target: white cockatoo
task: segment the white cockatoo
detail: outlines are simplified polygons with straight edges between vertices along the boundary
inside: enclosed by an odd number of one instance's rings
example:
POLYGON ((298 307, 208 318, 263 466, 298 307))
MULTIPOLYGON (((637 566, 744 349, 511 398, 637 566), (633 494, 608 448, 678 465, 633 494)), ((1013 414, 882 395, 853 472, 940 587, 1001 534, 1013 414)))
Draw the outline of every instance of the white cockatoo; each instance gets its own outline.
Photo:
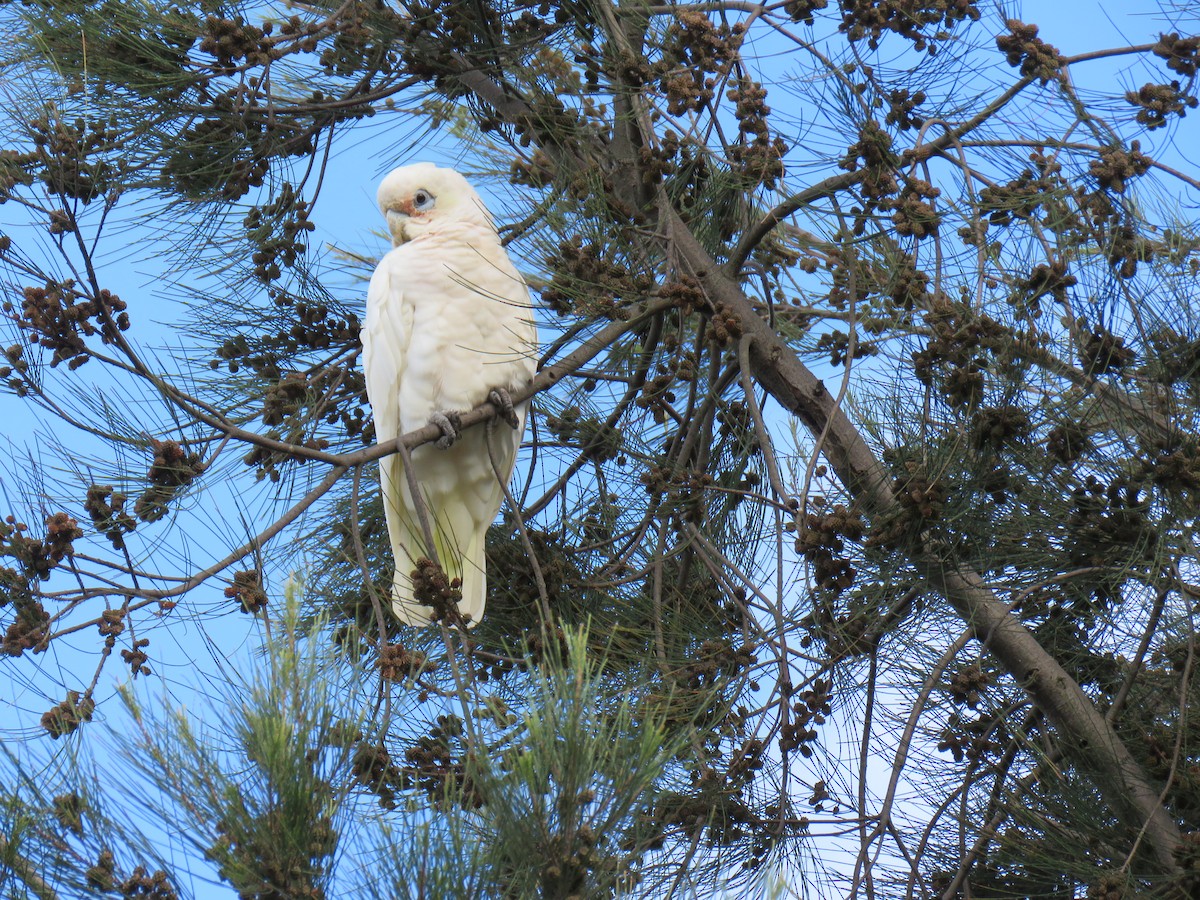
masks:
MULTIPOLYGON (((499 510, 522 438, 528 402, 513 407, 508 393, 526 385, 535 371, 536 331, 527 286, 503 247, 490 216, 478 194, 460 173, 427 162, 394 169, 381 183, 376 198, 388 224, 394 248, 381 259, 370 282, 365 322, 361 335, 367 396, 373 411, 377 440, 388 440, 433 422, 443 429, 443 440, 416 448, 411 454, 413 474, 422 495, 439 562, 449 577, 461 579, 460 613, 474 623, 482 617, 486 599, 484 536, 499 510), (477 426, 458 436, 456 414, 470 410, 488 399, 502 407, 509 425, 477 426)), ((429 625, 433 611, 415 600, 411 575, 418 559, 431 557, 400 454, 381 459, 381 482, 387 525, 395 563, 393 609, 400 620, 411 625, 429 625)))

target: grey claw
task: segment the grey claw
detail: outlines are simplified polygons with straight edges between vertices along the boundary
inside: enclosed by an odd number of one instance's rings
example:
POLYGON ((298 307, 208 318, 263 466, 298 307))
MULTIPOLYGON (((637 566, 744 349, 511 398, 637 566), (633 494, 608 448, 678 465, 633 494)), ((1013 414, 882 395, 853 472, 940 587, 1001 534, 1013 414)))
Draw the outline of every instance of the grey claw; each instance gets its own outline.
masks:
POLYGON ((461 425, 459 413, 452 412, 434 413, 430 418, 430 423, 438 427, 442 432, 442 437, 436 440, 436 446, 444 450, 452 446, 457 440, 461 433, 461 425))
POLYGON ((508 391, 502 388, 493 388, 488 395, 488 401, 498 408, 501 418, 515 431, 519 426, 519 420, 514 408, 512 399, 508 391))

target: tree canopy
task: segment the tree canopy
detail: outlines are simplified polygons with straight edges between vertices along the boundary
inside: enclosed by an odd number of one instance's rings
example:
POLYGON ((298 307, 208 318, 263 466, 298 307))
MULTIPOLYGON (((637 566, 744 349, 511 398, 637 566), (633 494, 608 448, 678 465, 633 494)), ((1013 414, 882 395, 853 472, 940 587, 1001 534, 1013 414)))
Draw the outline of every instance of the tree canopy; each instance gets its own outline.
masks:
MULTIPOLYGON (((1187 898, 1200 889, 1200 728, 1192 720, 1200 575, 1194 539, 1200 488, 1200 173, 1195 122, 1200 45, 1195 5, 1162 6, 1131 43, 1064 54, 1033 24, 977 0, 710 0, 695 3, 381 0, 269 3, 4 0, 0 240, 6 344, 0 386, 40 423, 35 442, 8 457, 0 538, 0 651, 20 701, 0 792, 0 886, 6 896, 190 897, 208 876, 245 898, 697 896, 1187 898), (366 403, 358 343, 367 275, 385 248, 364 144, 382 171, 439 149, 483 191, 533 294, 542 341, 528 436, 502 516, 488 534, 489 612, 475 629, 402 627, 388 612, 391 563, 375 472, 379 458, 438 438, 433 425, 403 436, 376 433, 366 403), (208 702, 199 710, 172 696, 180 655, 208 702)), ((463 415, 464 427, 502 427, 488 403, 463 415)), ((423 589, 452 601, 456 587, 432 567, 423 589)))

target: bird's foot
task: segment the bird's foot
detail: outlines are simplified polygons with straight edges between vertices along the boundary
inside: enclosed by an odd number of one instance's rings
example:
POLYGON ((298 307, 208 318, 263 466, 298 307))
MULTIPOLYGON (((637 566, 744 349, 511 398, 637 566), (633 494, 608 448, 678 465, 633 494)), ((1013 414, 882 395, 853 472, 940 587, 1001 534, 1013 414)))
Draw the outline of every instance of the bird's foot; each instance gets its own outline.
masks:
POLYGON ((436 440, 436 446, 442 449, 447 449, 453 445, 461 435, 461 420, 457 411, 435 412, 429 419, 430 424, 437 426, 442 431, 442 436, 436 440))
POLYGON ((503 388, 493 388, 488 395, 487 400, 496 407, 500 416, 509 426, 515 430, 519 427, 520 423, 514 408, 513 401, 508 391, 503 388))

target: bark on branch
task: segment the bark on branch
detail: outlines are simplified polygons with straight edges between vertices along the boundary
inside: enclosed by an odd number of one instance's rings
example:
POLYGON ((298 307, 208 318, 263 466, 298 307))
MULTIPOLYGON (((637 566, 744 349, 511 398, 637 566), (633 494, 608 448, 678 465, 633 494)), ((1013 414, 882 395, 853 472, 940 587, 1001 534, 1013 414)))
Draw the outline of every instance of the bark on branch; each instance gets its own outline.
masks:
MULTIPOLYGON (((1158 864, 1165 873, 1178 872, 1175 851, 1181 840, 1177 825, 1160 803, 1160 791, 1077 683, 994 593, 984 585, 982 578, 933 544, 911 548, 910 560, 922 577, 941 594, 1061 732, 1074 763, 1095 775, 1096 784, 1118 816, 1130 824, 1144 825, 1158 864)), ((824 385, 755 311, 752 301, 714 262, 671 207, 663 203, 661 213, 676 249, 713 301, 736 315, 744 335, 750 336, 750 359, 754 377, 782 407, 800 419, 821 444, 820 448, 846 488, 871 515, 896 515, 898 506, 887 471, 824 385)))
MULTIPOLYGON (((1073 762, 1095 776, 1096 785, 1118 817, 1135 827, 1143 827, 1159 870, 1172 874, 1179 872, 1175 852, 1182 842, 1177 825, 1160 803, 1160 792, 1081 688, 978 576, 936 545, 909 548, 910 560, 920 575, 939 592, 1060 731, 1073 762)), ((657 201, 658 228, 645 239, 663 243, 656 249, 690 269, 714 305, 720 304, 737 318, 743 334, 750 336, 749 356, 754 377, 781 406, 803 421, 845 487, 871 515, 895 514, 898 507, 888 472, 826 388, 759 314, 738 284, 705 250, 660 189, 657 201)), ((456 77, 461 84, 511 125, 529 121, 533 112, 521 97, 466 63, 456 77)), ((579 147, 578 143, 544 147, 559 164, 559 173, 597 164, 606 172, 622 174, 613 181, 631 185, 631 200, 642 182, 638 170, 624 171, 606 146, 579 147)), ((970 131, 1001 109, 1031 81, 1026 77, 1011 87, 955 132, 960 135, 970 131)), ((757 239, 779 219, 769 218, 750 238, 757 239)), ((940 141, 933 141, 925 149, 933 153, 940 141)), ((631 116, 623 121, 625 127, 636 127, 631 116)), ((738 252, 747 253, 749 242, 738 252)))

